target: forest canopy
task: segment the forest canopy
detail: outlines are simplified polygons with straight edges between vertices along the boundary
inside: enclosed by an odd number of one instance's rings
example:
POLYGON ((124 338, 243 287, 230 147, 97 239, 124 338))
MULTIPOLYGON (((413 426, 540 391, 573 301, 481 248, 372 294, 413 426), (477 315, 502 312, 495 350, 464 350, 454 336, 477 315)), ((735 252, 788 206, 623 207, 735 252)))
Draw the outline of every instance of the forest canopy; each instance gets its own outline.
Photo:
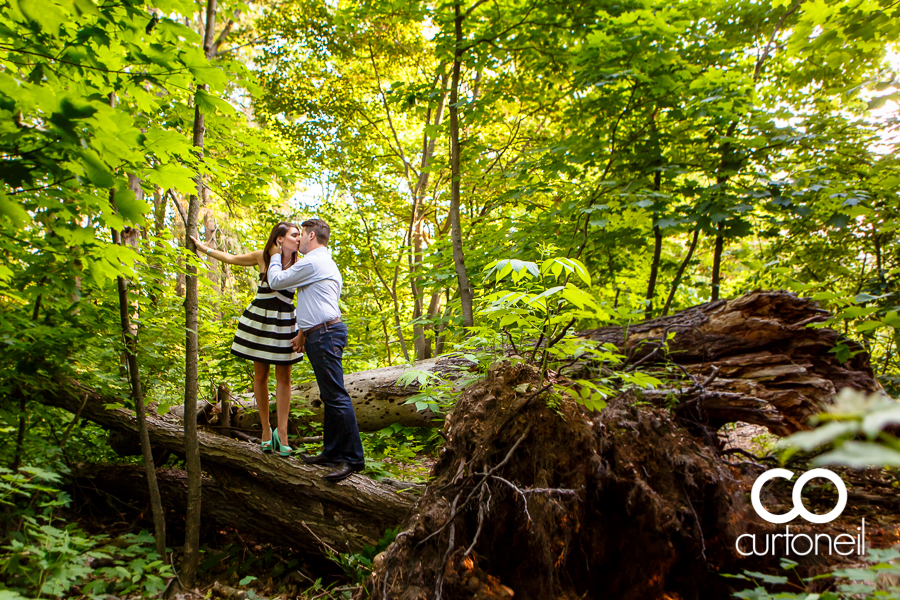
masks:
MULTIPOLYGON (((117 322, 110 304, 118 274, 133 279, 130 298, 139 314, 148 395, 164 401, 183 354, 177 313, 186 265, 198 264, 184 249, 182 206, 201 182, 201 232, 219 247, 237 254, 259 248, 274 221, 319 216, 332 223, 334 256, 345 273, 344 309, 354 332, 350 360, 356 370, 435 354, 462 340, 462 326, 482 325, 495 281, 483 275, 493 259, 579 259, 594 277, 587 291, 600 309, 580 314, 575 329, 669 313, 675 309, 757 288, 786 288, 818 299, 837 310, 843 329, 864 344, 885 377, 896 372, 897 189, 895 71, 893 6, 873 2, 601 3, 503 2, 462 4, 289 2, 218 5, 211 47, 203 48, 205 12, 192 2, 108 4, 80 2, 12 2, 4 12, 0 90, 3 114, 2 276, 6 369, 77 369, 92 377, 117 373, 117 322), (202 155, 191 142, 195 108, 206 119, 202 155), (129 230, 129 244, 112 244, 112 230, 129 230)), ((201 381, 239 378, 246 368, 225 352, 232 320, 250 295, 254 274, 208 261, 202 288, 201 381)))

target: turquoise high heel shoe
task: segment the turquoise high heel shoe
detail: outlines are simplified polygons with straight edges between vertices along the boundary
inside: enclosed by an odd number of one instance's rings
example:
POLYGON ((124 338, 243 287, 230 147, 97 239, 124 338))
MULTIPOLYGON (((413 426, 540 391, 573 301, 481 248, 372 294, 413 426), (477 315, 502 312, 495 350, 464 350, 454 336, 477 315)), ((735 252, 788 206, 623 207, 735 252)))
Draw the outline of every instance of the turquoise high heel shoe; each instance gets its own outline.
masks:
POLYGON ((273 450, 279 453, 283 457, 287 457, 291 456, 292 451, 291 447, 283 444, 279 441, 277 429, 272 429, 272 444, 273 450))
POLYGON ((262 441, 261 444, 262 451, 265 453, 271 453, 273 449, 273 444, 271 439, 268 441, 262 441))

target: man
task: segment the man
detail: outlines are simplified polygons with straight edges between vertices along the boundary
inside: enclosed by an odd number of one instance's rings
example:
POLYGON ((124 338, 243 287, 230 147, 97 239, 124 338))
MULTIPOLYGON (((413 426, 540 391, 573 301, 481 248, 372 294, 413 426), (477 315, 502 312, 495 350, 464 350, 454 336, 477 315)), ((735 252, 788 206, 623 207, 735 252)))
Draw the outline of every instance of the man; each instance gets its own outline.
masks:
POLYGON ((308 464, 333 467, 323 478, 337 483, 364 468, 364 454, 354 410, 349 396, 344 387, 342 354, 347 342, 347 327, 341 320, 339 301, 342 285, 342 278, 327 246, 330 236, 330 227, 321 219, 311 219, 301 223, 302 233, 297 241, 285 237, 283 249, 289 253, 295 250, 305 256, 286 270, 282 270, 281 249, 273 248, 268 273, 268 284, 274 290, 296 289, 297 321, 299 332, 293 343, 298 352, 304 351, 314 371, 324 406, 324 450, 316 457, 301 456, 302 460, 308 464))

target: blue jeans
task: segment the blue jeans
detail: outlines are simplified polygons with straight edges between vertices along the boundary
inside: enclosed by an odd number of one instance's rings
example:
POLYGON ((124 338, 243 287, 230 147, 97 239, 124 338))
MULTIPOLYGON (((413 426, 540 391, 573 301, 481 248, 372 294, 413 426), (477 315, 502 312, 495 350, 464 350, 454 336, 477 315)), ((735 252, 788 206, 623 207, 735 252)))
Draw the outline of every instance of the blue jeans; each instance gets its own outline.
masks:
POLYGON ((355 414, 351 400, 344 386, 342 358, 348 335, 345 323, 338 323, 332 326, 314 331, 306 338, 305 345, 306 356, 312 367, 319 387, 321 399, 324 405, 324 444, 323 455, 337 462, 344 462, 361 467, 364 463, 364 453, 355 414))

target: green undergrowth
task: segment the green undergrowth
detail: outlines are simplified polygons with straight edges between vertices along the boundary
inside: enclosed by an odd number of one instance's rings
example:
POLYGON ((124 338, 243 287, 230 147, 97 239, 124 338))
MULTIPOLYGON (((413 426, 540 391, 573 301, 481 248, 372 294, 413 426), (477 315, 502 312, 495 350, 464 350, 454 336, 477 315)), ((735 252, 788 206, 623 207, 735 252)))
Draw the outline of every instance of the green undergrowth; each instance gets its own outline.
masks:
POLYGON ((145 531, 114 536, 88 534, 75 523, 64 523, 57 513, 70 504, 70 497, 58 487, 62 480, 58 473, 35 467, 23 467, 17 473, 0 467, 0 519, 3 533, 0 539, 0 600, 74 596, 99 599, 108 596, 152 596, 162 592, 173 571, 154 550, 154 538, 145 531))
POLYGON ((799 563, 786 559, 780 560, 784 575, 771 575, 757 572, 747 571, 740 575, 723 575, 730 578, 748 581, 756 586, 751 589, 746 589, 735 593, 733 597, 750 600, 841 600, 900 599, 900 586, 893 584, 900 575, 900 552, 896 549, 869 549, 866 558, 866 565, 859 567, 834 569, 833 571, 809 577, 802 577, 795 571, 799 563), (826 579, 836 589, 817 593, 812 592, 816 582, 821 582, 826 579))

